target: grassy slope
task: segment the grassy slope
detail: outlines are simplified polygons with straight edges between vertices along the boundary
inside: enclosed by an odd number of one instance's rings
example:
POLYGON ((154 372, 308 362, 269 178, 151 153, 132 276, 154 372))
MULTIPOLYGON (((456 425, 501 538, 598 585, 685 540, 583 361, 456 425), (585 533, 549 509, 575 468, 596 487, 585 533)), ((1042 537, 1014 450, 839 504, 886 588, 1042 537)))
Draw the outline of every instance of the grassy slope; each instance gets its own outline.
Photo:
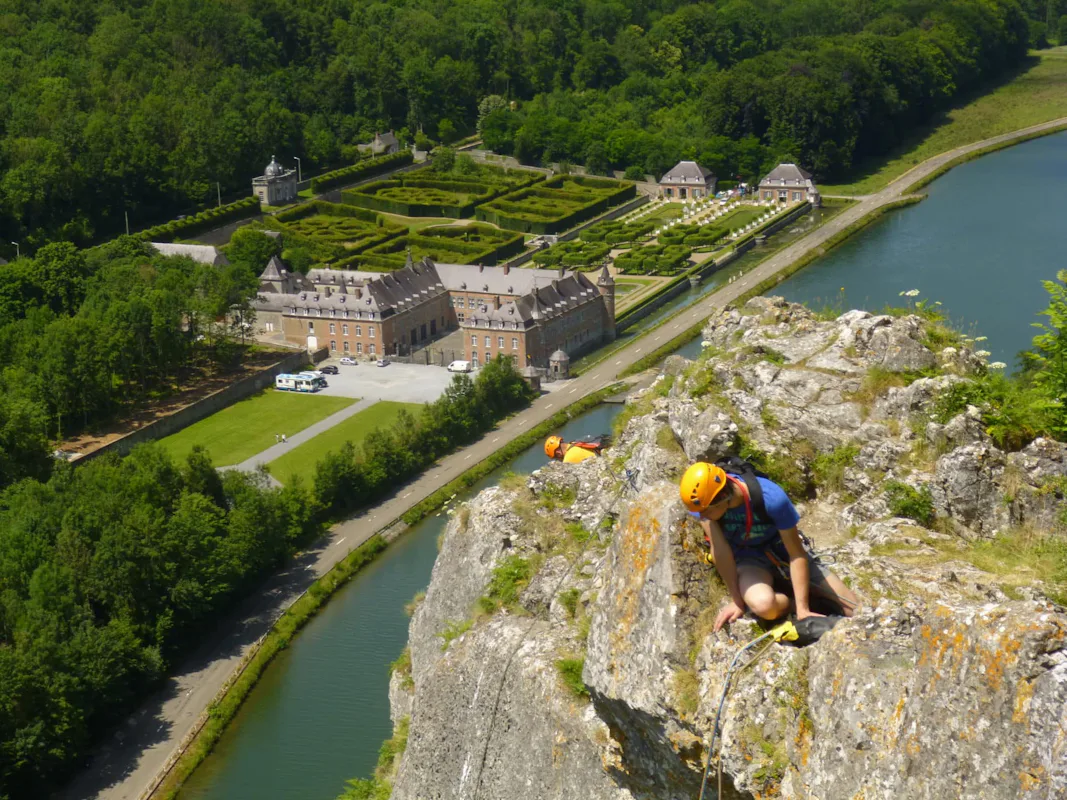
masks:
POLYGON ((856 171, 856 179, 853 183, 820 186, 822 193, 832 195, 868 194, 879 190, 917 164, 933 156, 963 145, 1058 118, 1067 116, 1067 46, 1034 53, 1032 64, 1006 83, 960 107, 944 112, 936 121, 891 155, 862 165, 856 171))
POLYGON ((349 418, 333 428, 320 434, 270 463, 267 467, 275 477, 284 482, 292 475, 297 474, 309 481, 313 479, 315 466, 328 452, 339 449, 344 442, 349 441, 358 446, 371 430, 392 425, 401 409, 406 409, 413 414, 419 414, 422 405, 389 401, 381 401, 349 418))
POLYGON ((225 466, 238 463, 275 444, 274 435, 283 433, 290 436, 355 402, 353 398, 298 394, 269 389, 236 403, 164 439, 160 442, 176 460, 182 459, 198 444, 207 448, 216 466, 225 466))

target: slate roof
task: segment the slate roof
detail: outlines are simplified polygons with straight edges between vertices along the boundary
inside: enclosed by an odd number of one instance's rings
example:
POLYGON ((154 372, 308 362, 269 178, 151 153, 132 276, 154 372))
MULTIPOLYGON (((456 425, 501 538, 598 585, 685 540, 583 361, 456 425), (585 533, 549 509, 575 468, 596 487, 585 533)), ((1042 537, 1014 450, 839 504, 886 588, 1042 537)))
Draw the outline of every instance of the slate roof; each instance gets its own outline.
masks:
POLYGON ((503 267, 488 267, 472 264, 466 265, 437 263, 436 268, 447 290, 514 296, 525 295, 532 291, 535 285, 544 285, 572 274, 561 270, 515 268, 505 272, 503 267))
POLYGON ((554 279, 546 285, 538 287, 526 294, 504 303, 498 308, 491 304, 487 304, 468 313, 460 325, 465 328, 494 328, 513 329, 529 327, 541 320, 553 318, 579 306, 595 301, 601 294, 584 273, 570 273, 566 277, 554 279))
POLYGON ((227 266, 230 262, 214 246, 187 244, 165 243, 153 242, 149 245, 165 256, 187 256, 198 262, 215 266, 227 266))
POLYGON ((811 174, 792 163, 781 163, 760 181, 760 186, 815 186, 811 180, 811 174))
POLYGON ((392 131, 382 134, 376 134, 375 138, 375 142, 380 145, 387 147, 394 146, 399 146, 398 140, 392 131))
POLYGON ((714 173, 693 161, 680 161, 661 177, 660 184, 698 184, 702 185, 714 178, 714 173))

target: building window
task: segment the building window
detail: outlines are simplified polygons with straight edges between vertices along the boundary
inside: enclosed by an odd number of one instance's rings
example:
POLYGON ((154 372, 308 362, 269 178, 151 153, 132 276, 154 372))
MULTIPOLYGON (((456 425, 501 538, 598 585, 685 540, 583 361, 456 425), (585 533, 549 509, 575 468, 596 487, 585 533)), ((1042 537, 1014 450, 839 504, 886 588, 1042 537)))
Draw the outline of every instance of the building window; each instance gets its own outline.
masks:
MULTIPOLYGON (((363 352, 363 346, 362 342, 357 342, 356 345, 356 353, 358 354, 362 354, 363 352)), ((347 347, 347 342, 346 345, 347 347)))
POLYGON ((369 354, 371 355, 375 355, 376 353, 376 346, 373 342, 369 346, 369 354))
POLYGON ((497 344, 498 348, 503 349, 505 345, 505 341, 503 336, 499 336, 497 342, 497 344))
POLYGON ((473 334, 471 336, 471 344, 472 348, 476 348, 478 345, 478 340, 477 335, 473 334))
POLYGON ((347 341, 343 341, 342 343, 344 352, 347 353, 349 352, 349 342, 347 341))
POLYGON ((799 192, 793 192, 793 201, 797 201, 801 200, 801 193, 799 192))
POLYGON ((420 327, 420 341, 425 341, 427 334, 427 328, 425 324, 421 324, 420 327))
POLYGON ((511 341, 512 350, 517 350, 518 348, 518 339, 517 337, 513 337, 511 341))
POLYGON ((477 351, 472 351, 472 363, 476 368, 479 364, 479 360, 477 351))
POLYGON ((336 340, 331 340, 330 343, 330 350, 331 352, 335 352, 337 348, 336 345, 336 340))
POLYGON ((460 308, 466 308, 465 301, 465 297, 456 297, 456 306, 460 308))
POLYGON ((354 329, 355 331, 355 335, 358 336, 362 336, 362 326, 360 325, 356 325, 354 329))
POLYGON ((463 313, 457 313, 457 318, 458 322, 462 323, 465 319, 465 314, 463 313))
POLYGON ((336 327, 335 323, 331 322, 330 324, 329 322, 329 333, 331 334, 335 334, 336 332, 336 327))
POLYGON ((349 332, 348 325, 343 323, 342 328, 342 333, 344 336, 348 336, 349 332))
POLYGON ((437 329, 437 324, 436 320, 431 320, 430 325, 430 332, 431 336, 436 335, 437 329))
POLYGON ((491 346, 491 337, 489 336, 485 336, 485 346, 488 350, 491 346))
POLYGON ((308 332, 313 334, 314 330, 314 323, 310 321, 308 323, 308 332))
POLYGON ((368 334, 369 338, 375 338, 375 329, 373 326, 369 326, 368 330, 368 334))

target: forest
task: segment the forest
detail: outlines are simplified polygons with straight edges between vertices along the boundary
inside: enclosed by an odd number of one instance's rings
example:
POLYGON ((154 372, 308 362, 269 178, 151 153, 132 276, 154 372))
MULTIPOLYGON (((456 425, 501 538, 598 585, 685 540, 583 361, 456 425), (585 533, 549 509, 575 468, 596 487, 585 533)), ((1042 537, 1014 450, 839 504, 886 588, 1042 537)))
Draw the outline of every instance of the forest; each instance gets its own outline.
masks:
POLYGON ((123 231, 126 214, 135 230, 215 200, 216 192, 244 196, 273 153, 290 167, 301 157, 304 174, 357 160, 356 144, 392 128, 407 142, 419 135, 446 143, 479 131, 489 146, 530 162, 569 160, 601 173, 610 168, 657 175, 682 157, 698 158, 724 177, 754 177, 778 157, 793 157, 821 177, 838 176, 864 156, 883 152, 910 129, 962 95, 1007 74, 1024 56, 1029 42, 1043 43, 1067 7, 1063 0, 903 0, 727 0, 711 4, 672 0, 405 0, 401 2, 264 0, 211 3, 200 0, 116 0, 103 4, 65 0, 5 0, 0 15, 0 226, 5 257, 17 242, 28 253, 50 241, 97 242, 123 231))

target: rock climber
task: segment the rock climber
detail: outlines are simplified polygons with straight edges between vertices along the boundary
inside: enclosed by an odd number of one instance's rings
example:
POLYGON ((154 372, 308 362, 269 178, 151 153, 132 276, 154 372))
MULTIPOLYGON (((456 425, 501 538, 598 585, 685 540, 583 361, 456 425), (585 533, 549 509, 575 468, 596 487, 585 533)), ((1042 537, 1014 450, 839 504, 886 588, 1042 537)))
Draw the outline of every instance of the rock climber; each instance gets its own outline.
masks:
POLYGON ((571 464, 579 463, 587 459, 595 457, 599 454, 604 445, 603 440, 599 438, 587 441, 564 443, 560 436, 553 435, 546 439, 544 448, 547 456, 571 464))
POLYGON ((742 617, 746 608, 762 619, 777 620, 794 610, 798 620, 821 615, 811 610, 811 594, 837 605, 845 616, 851 616, 859 603, 857 596, 836 576, 809 553, 798 527, 800 517, 786 491, 743 460, 733 458, 714 464, 699 461, 687 469, 679 483, 682 502, 700 522, 711 549, 710 555, 732 599, 717 615, 714 625, 715 632, 742 617), (786 581, 792 585, 793 599, 778 589, 786 581))

